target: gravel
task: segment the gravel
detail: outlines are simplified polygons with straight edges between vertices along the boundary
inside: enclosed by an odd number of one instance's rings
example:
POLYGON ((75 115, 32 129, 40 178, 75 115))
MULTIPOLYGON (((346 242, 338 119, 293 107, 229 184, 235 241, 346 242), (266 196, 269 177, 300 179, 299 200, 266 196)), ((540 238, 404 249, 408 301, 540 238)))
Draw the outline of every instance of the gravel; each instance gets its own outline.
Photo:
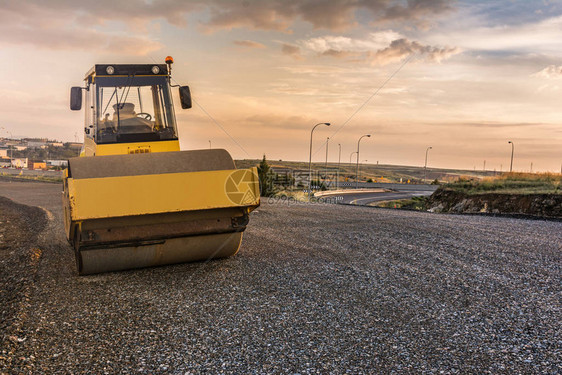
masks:
POLYGON ((40 250, 36 247, 37 235, 44 228, 46 221, 46 215, 41 209, 17 204, 3 197, 0 197, 0 349, 0 365, 17 349, 17 344, 23 340, 19 335, 25 319, 25 313, 29 306, 28 302, 35 275, 40 257, 40 250))
POLYGON ((448 373, 562 373, 561 304, 562 222, 425 213, 349 206, 264 204, 253 213, 239 254, 229 259, 82 277, 76 275, 72 250, 65 242, 58 203, 60 191, 43 183, 0 183, 0 194, 21 202, 46 207, 52 219, 38 241, 41 253, 22 327, 2 373, 94 373, 98 374, 285 373, 448 373))

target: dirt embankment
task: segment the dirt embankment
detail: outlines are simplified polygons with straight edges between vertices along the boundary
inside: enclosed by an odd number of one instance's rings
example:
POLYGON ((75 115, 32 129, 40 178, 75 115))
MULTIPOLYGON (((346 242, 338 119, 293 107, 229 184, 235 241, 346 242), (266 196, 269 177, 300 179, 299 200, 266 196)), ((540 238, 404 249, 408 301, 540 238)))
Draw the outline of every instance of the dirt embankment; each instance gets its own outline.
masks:
POLYGON ((439 188, 429 199, 429 210, 433 212, 464 213, 482 213, 526 215, 550 218, 562 218, 562 194, 524 194, 488 193, 471 195, 464 193, 444 188, 439 188))
POLYGON ((29 299, 30 289, 41 254, 41 250, 36 246, 38 237, 48 221, 45 212, 39 208, 22 205, 0 196, 0 349, 0 369, 3 362, 9 357, 15 343, 24 340, 18 334, 25 319, 25 305, 29 299))

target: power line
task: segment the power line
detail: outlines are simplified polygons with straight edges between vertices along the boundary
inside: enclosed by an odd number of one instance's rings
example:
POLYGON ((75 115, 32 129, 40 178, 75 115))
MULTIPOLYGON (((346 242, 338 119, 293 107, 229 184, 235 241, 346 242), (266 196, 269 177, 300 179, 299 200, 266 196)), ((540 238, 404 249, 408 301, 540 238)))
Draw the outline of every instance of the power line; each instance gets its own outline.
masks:
MULTIPOLYGON (((204 114, 208 116, 210 120, 224 132, 249 158, 251 158, 250 154, 238 143, 234 137, 230 135, 226 129, 212 116, 211 115, 200 103, 192 98, 192 101, 202 110, 204 114)), ((170 77, 173 81, 175 84, 180 85, 179 84, 170 74, 170 77)), ((153 62, 157 64, 156 60, 151 56, 149 56, 153 61, 153 62)))
MULTIPOLYGON (((356 114, 360 111, 370 102, 373 97, 377 95, 396 74, 400 72, 405 65, 411 60, 415 53, 412 53, 385 81, 384 81, 375 91, 351 114, 351 116, 338 127, 330 137, 332 138, 346 125, 354 118, 356 114)), ((314 155, 323 147, 319 147, 313 154, 314 155)))

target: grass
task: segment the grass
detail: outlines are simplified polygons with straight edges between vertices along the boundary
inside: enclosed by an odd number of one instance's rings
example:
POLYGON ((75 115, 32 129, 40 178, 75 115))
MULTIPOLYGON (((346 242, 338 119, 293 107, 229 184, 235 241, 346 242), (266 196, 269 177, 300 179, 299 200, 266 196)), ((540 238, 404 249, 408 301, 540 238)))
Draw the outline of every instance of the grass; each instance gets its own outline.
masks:
POLYGON ((506 173, 495 177, 489 177, 479 180, 461 178, 457 181, 444 185, 445 188, 471 195, 487 193, 520 194, 562 194, 561 186, 562 178, 562 174, 542 173, 506 173))
POLYGON ((33 176, 27 175, 22 175, 14 174, 16 175, 8 174, 0 174, 0 179, 13 180, 19 180, 34 181, 52 183, 62 183, 63 179, 58 177, 33 176))
POLYGON ((414 198, 407 199, 395 200, 389 201, 375 202, 371 204, 372 206, 386 208, 395 208, 416 210, 420 210, 424 211, 428 208, 427 197, 412 197, 414 198))
MULTIPOLYGON (((421 183, 425 176, 429 182, 436 179, 440 181, 448 181, 457 180, 461 175, 466 175, 472 178, 478 178, 495 175, 496 173, 492 171, 476 171, 452 169, 446 169, 428 168, 426 175, 423 167, 394 165, 370 163, 361 163, 359 171, 360 181, 367 182, 370 178, 373 182, 394 183, 421 183)), ((349 153, 346 161, 342 153, 342 158, 339 168, 339 177, 341 183, 354 181, 356 172, 356 162, 349 163, 349 153)), ((308 173, 308 162, 273 160, 268 159, 267 162, 273 168, 285 168, 293 170, 304 171, 304 175, 308 173)), ((236 160, 236 168, 246 168, 257 166, 261 160, 253 159, 236 160)), ((312 162, 312 170, 317 171, 323 174, 325 170, 325 164, 322 162, 312 162)), ((337 170, 338 164, 330 161, 328 165, 330 180, 334 179, 334 171, 337 170)))

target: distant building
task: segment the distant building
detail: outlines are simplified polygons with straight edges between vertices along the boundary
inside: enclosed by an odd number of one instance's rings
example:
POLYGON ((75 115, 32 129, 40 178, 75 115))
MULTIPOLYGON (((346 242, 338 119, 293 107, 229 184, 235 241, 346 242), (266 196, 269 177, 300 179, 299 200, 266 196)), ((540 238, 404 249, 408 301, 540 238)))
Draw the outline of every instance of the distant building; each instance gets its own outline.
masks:
POLYGON ((31 161, 27 164, 30 165, 27 167, 31 170, 47 170, 47 163, 43 161, 31 161))
POLYGON ((69 148, 74 149, 81 150, 83 145, 82 143, 70 142, 68 143, 69 147, 69 148))
POLYGON ((27 143, 27 147, 30 148, 45 148, 47 147, 47 143, 42 141, 28 141, 27 143))
POLYGON ((47 167, 51 167, 66 168, 68 167, 68 160, 46 160, 47 167))
POLYGON ((1 157, 0 155, 0 168, 9 168, 11 165, 10 160, 9 158, 1 157))
POLYGON ((12 160, 12 167, 20 169, 27 169, 28 167, 28 158, 15 158, 13 159, 12 160))
POLYGON ((8 149, 2 148, 0 148, 0 157, 8 157, 8 149))
POLYGON ((63 143, 61 142, 49 142, 49 145, 55 147, 63 147, 63 143))

